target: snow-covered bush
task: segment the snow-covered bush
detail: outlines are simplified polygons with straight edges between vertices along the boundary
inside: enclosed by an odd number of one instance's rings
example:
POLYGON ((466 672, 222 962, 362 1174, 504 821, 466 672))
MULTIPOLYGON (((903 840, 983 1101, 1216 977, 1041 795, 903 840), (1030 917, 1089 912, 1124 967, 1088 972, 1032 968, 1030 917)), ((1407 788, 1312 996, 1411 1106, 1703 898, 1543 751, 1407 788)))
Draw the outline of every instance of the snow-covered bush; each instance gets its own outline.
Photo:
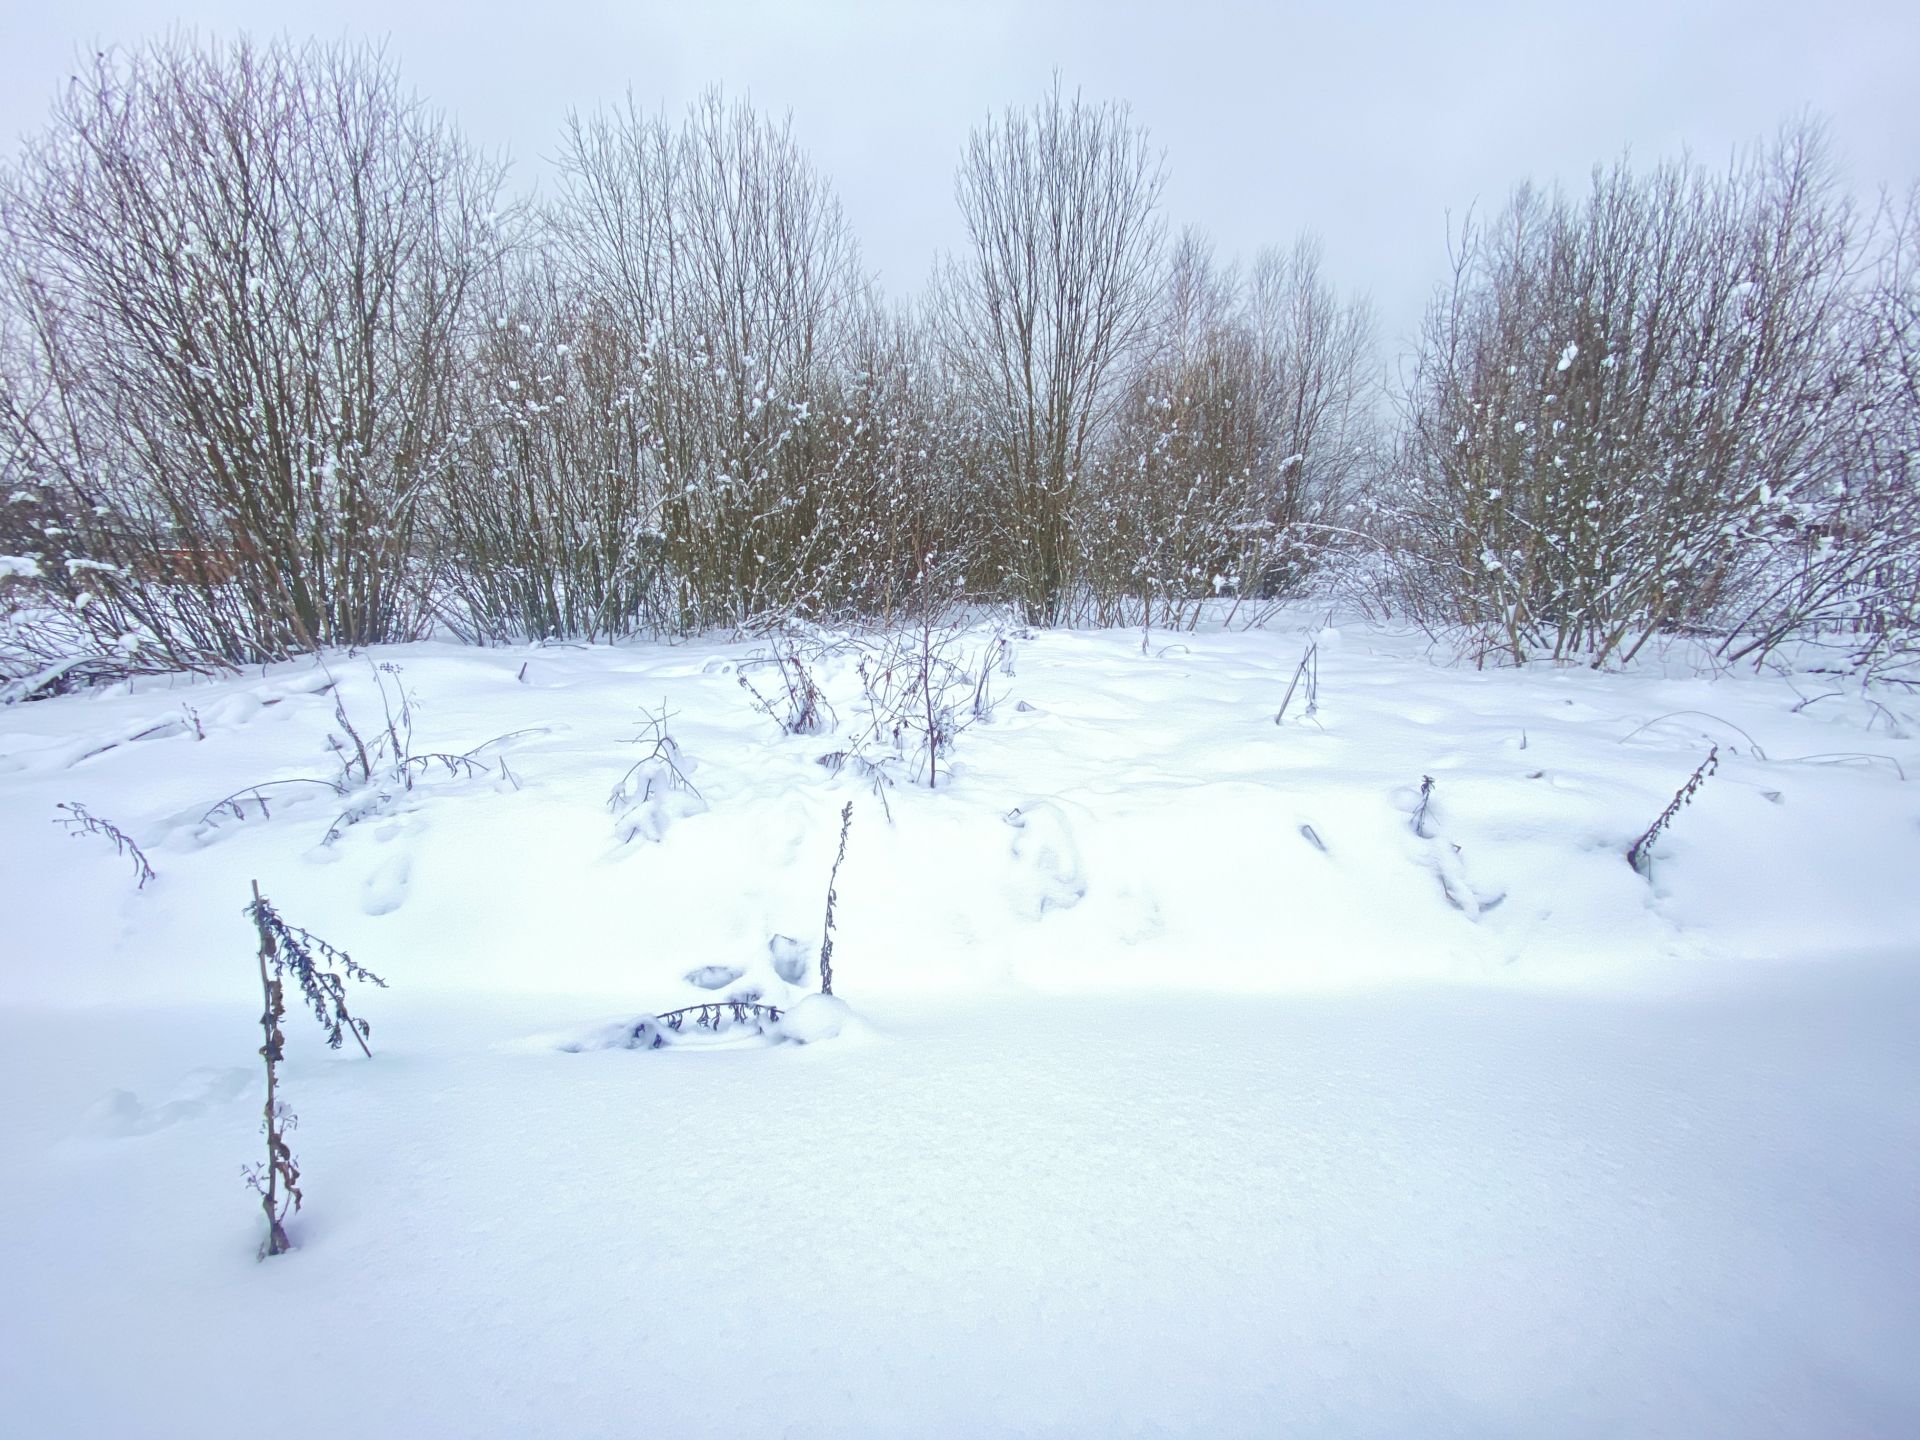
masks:
POLYGON ((417 637, 435 623, 476 644, 915 621, 963 606, 1012 603, 1026 623, 1191 626, 1216 597, 1248 624, 1316 585, 1467 632, 1478 654, 1622 660, 1663 631, 1705 636, 1730 661, 1813 637, 1882 672, 1915 657, 1920 516, 1911 468, 1919 441, 1913 202, 1868 245, 1808 125, 1718 173, 1689 162, 1601 171, 1580 199, 1522 188, 1495 220, 1467 226, 1408 368, 1397 444, 1382 445, 1368 307, 1335 293, 1312 242, 1219 265, 1197 235, 1166 245, 1163 161, 1127 108, 1053 90, 975 130, 955 181, 969 242, 916 305, 891 309, 868 278, 839 200, 786 125, 712 92, 674 119, 625 106, 569 120, 548 200, 500 209, 501 171, 407 93, 377 50, 176 40, 95 59, 0 177, 0 698, 21 698, 142 672, 223 667, 321 647, 417 637))
MULTIPOLYGON (((630 507, 660 538, 657 558, 667 575, 666 620, 678 630, 803 612, 810 602, 818 550, 832 544, 834 516, 820 510, 833 452, 827 421, 833 378, 848 367, 864 292, 857 248, 832 189, 801 152, 789 129, 713 92, 694 104, 681 125, 626 109, 571 120, 560 151, 562 186, 546 217, 545 243, 576 304, 621 340, 606 381, 595 394, 600 424, 620 427, 617 483, 644 487, 630 507)), ((599 486, 604 476, 590 467, 582 479, 599 486)))
POLYGON ((539 252, 517 256, 488 279, 481 306, 490 319, 479 327, 467 381, 460 389, 460 439, 431 501, 431 527, 443 565, 441 616, 453 631, 472 641, 506 643, 560 639, 604 640, 667 626, 669 602, 656 477, 633 380, 638 340, 561 280, 539 252))
POLYGON ((1189 629, 1208 600, 1223 594, 1266 599, 1295 592, 1311 578, 1317 557, 1344 531, 1338 523, 1372 456, 1366 363, 1371 347, 1371 321, 1364 304, 1342 302, 1320 276, 1318 248, 1304 240, 1289 253, 1263 251, 1249 278, 1215 265, 1205 242, 1189 234, 1176 249, 1158 298, 1152 351, 1130 375, 1096 474, 1083 492, 1074 527, 1076 560, 1090 619, 1103 624, 1139 623, 1189 629))
POLYGON ((1815 132, 1801 127, 1720 175, 1683 161, 1638 174, 1624 163, 1596 175, 1583 201, 1522 187, 1497 219, 1460 235, 1453 281, 1429 310, 1405 400, 1406 420, 1384 531, 1399 552, 1402 600, 1422 619, 1470 627, 1486 650, 1604 660, 1629 657, 1654 633, 1683 626, 1721 635, 1774 627, 1794 592, 1779 579, 1814 536, 1831 533, 1844 449, 1845 327, 1853 227, 1815 132))
POLYGON ((1861 299, 1856 329, 1851 442, 1837 521, 1806 540, 1814 558, 1809 574, 1823 583, 1811 616, 1825 638, 1846 646, 1850 663, 1910 682, 1920 677, 1920 189, 1918 185, 1883 229, 1883 243, 1861 299))

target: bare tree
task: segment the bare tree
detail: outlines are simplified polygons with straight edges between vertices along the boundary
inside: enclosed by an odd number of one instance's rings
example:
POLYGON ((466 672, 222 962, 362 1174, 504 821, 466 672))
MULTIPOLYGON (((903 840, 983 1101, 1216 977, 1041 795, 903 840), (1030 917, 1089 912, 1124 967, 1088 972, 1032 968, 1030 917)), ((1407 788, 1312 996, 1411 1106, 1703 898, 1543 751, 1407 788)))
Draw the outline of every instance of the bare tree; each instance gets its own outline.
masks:
POLYGON ((1816 633, 1847 645, 1850 663, 1915 683, 1920 656, 1920 186, 1915 186, 1900 207, 1888 206, 1880 232, 1880 246, 1860 295, 1854 325, 1852 405, 1846 468, 1839 494, 1827 522, 1804 529, 1799 584, 1792 596, 1816 633))
POLYGON ((987 554, 993 580, 1019 601, 1030 623, 1057 623, 1071 618, 1074 579, 1071 522, 1092 450, 1119 396, 1115 380, 1146 335, 1163 233, 1155 213, 1163 182, 1162 165, 1124 105, 1090 105, 1056 85, 1032 111, 1011 110, 974 131, 956 178, 957 195, 973 246, 970 256, 944 264, 935 300, 948 361, 983 435, 987 511, 995 527, 987 554))
POLYGON ((182 666, 273 657, 293 649, 413 635, 425 614, 421 586, 410 572, 421 500, 447 457, 451 376, 471 283, 500 245, 494 217, 501 171, 466 148, 441 118, 408 94, 382 52, 364 47, 239 43, 204 49, 179 40, 101 58, 56 101, 50 124, 0 177, 7 303, 31 334, 31 374, 9 385, 2 425, 61 522, 41 566, 98 641, 133 636, 182 666))
POLYGON ((1205 598, 1237 586, 1250 563, 1255 569, 1271 535, 1261 483, 1268 444, 1260 404, 1261 367, 1253 332, 1240 313, 1238 276, 1215 267, 1207 242, 1189 231, 1176 246, 1156 298, 1151 350, 1131 368, 1101 462, 1080 495, 1073 529, 1081 582, 1098 624, 1138 622, 1178 628, 1192 624, 1205 598))
POLYGON ((801 153, 787 124, 775 125, 714 92, 695 104, 680 127, 626 110, 571 120, 560 158, 565 185, 550 211, 550 235, 561 271, 600 322, 621 332, 629 346, 624 416, 644 452, 640 482, 648 491, 680 627, 739 622, 805 607, 822 549, 835 535, 819 509, 823 446, 821 402, 831 379, 846 362, 853 327, 868 302, 854 241, 832 191, 801 153))
POLYGON ((1265 552, 1243 582, 1267 597, 1291 592, 1312 573, 1318 556, 1350 536, 1349 509, 1378 466, 1373 314, 1365 299, 1342 299, 1323 275, 1319 242, 1305 235, 1288 251, 1263 250, 1254 263, 1244 303, 1256 357, 1262 450, 1256 462, 1269 530, 1265 552))
POLYGON ((482 290, 488 317, 468 352, 456 454, 434 496, 431 532, 444 564, 442 617, 454 631, 474 640, 507 642, 561 638, 610 639, 667 623, 659 490, 646 429, 644 401, 632 384, 639 362, 635 337, 555 272, 541 253, 516 256, 482 290))

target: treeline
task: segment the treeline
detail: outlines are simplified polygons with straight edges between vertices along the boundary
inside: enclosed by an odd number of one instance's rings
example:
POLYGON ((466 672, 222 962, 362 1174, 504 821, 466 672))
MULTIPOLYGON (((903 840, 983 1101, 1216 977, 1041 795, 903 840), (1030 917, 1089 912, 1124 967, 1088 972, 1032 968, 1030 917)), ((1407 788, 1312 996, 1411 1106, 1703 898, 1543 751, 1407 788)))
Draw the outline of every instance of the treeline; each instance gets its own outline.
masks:
POLYGON ((95 668, 208 667, 448 631, 478 642, 608 638, 814 618, 882 622, 960 603, 1009 603, 1031 624, 1190 624, 1215 596, 1249 607, 1325 585, 1506 655, 1620 659, 1660 632, 1704 633, 1730 658, 1824 635, 1856 666, 1898 663, 1920 645, 1920 313, 1914 213, 1861 218, 1841 195, 1814 132, 1802 126, 1723 173, 1688 163, 1600 172, 1582 198, 1520 189, 1504 211, 1456 236, 1454 272, 1388 386, 1365 303, 1335 293, 1309 243, 1228 265, 1163 221, 1161 159, 1127 109, 1054 93, 984 123, 964 148, 955 185, 969 240, 909 306, 878 295, 834 195, 782 125, 712 95, 675 120, 629 106, 569 121, 551 193, 533 205, 508 200, 502 173, 368 49, 171 43, 98 60, 0 176, 0 665, 13 678, 82 657, 95 668))

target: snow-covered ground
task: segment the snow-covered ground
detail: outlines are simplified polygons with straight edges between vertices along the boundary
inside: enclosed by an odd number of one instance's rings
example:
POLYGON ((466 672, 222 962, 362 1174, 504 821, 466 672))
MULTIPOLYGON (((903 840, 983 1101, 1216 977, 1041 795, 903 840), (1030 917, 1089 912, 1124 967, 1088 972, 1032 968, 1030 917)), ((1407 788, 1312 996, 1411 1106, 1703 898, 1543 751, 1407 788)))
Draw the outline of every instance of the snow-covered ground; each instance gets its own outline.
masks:
POLYGON ((277 1435, 1910 1435, 1920 1429, 1920 704, 1822 675, 1701 677, 1680 650, 1623 675, 1436 667, 1417 638, 1311 624, 1229 634, 1050 633, 1015 639, 938 790, 915 788, 904 760, 883 805, 853 765, 820 765, 866 726, 855 647, 813 657, 833 715, 822 734, 784 735, 738 682, 779 691, 755 643, 479 651, 424 645, 269 670, 0 709, 0 855, 8 876, 0 1004, 0 1384, 9 1435, 166 1436, 277 1435), (292 1012, 283 1078, 306 1195, 290 1256, 255 1262, 264 1222, 239 1170, 260 1155, 259 985, 246 903, 254 879, 281 909, 390 981, 349 995, 373 1025, 371 1061, 292 1012), (811 990, 827 880, 850 799, 833 970, 855 1019, 807 1046, 736 1031, 648 1050, 622 1047, 640 1016, 745 993, 784 1008, 811 990), (371 742, 384 682, 414 697, 413 753, 478 751, 484 774, 428 767, 386 803, 301 783, 208 819, 215 801, 269 781, 337 778, 341 712, 371 742), (158 874, 144 889, 101 836, 61 834, 57 804, 77 802, 137 840, 158 874), (1720 764, 1656 843, 1647 878, 1623 854, 1716 745, 1720 764), (652 748, 643 709, 665 720, 694 795, 644 768, 610 812, 608 794, 652 748))

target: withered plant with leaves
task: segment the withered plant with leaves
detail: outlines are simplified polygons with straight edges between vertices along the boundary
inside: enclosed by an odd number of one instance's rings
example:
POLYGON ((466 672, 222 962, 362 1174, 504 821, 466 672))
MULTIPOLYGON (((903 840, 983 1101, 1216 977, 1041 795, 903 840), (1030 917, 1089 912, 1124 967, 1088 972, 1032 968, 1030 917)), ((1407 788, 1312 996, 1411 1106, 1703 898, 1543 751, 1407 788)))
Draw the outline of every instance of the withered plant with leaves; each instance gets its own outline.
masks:
POLYGON ((281 1254, 292 1248, 285 1230, 285 1217, 301 1208, 300 1170, 286 1138, 298 1119, 279 1095, 278 1066, 286 1054, 284 1032, 286 977, 291 972, 334 1049, 350 1033, 368 1057, 369 1023, 350 1014, 345 1003, 346 981, 362 981, 383 988, 386 982, 325 941, 302 928, 289 925, 260 891, 256 880, 246 912, 259 938, 257 955, 263 998, 261 1055, 266 1069, 266 1096, 263 1111, 263 1131, 267 1137, 266 1161, 243 1168, 243 1179, 260 1195, 269 1230, 260 1252, 261 1258, 281 1254))
POLYGON ((913 626, 894 633, 862 657, 856 666, 862 683, 866 719, 848 751, 822 758, 821 763, 836 771, 847 766, 849 757, 860 757, 869 767, 886 762, 873 753, 885 749, 909 768, 914 782, 937 788, 943 764, 959 735, 972 725, 990 719, 996 703, 992 682, 997 667, 1003 671, 1010 654, 1006 632, 997 631, 976 649, 969 646, 965 626, 943 622, 930 610, 913 626))
POLYGON ((1423 775, 1420 788, 1418 802, 1413 815, 1412 826, 1414 833, 1421 838, 1432 838, 1428 827, 1428 812, 1431 801, 1435 783, 1431 776, 1423 775))
POLYGON ((817 757, 816 763, 834 775, 849 774, 866 785, 881 805, 884 814, 890 823, 893 818, 888 793, 895 781, 885 765, 888 757, 882 756, 876 760, 850 749, 839 749, 817 757))
POLYGON ((338 1049, 350 1033, 370 1059, 370 1023, 352 1016, 346 1005, 346 983, 351 980, 386 988, 384 980, 323 939, 302 928, 288 924, 256 887, 247 913, 262 938, 262 965, 271 967, 276 984, 290 971, 319 1024, 327 1033, 329 1047, 338 1049))
POLYGON ((774 667, 780 683, 772 696, 762 692, 744 673, 739 676, 739 683, 752 699, 756 707, 773 720, 788 734, 811 735, 823 733, 834 723, 833 714, 812 671, 811 664, 819 656, 810 654, 799 636, 785 635, 777 640, 768 654, 753 657, 747 664, 774 667))
POLYGON ((297 1117, 279 1096, 277 1068, 285 1053, 285 1037, 282 1027, 285 1011, 278 933, 260 918, 271 911, 254 883, 254 903, 249 907, 259 939, 258 962, 263 994, 263 1044, 259 1051, 266 1069, 266 1091, 262 1127, 267 1139, 266 1162, 243 1168, 243 1178, 261 1197, 269 1230, 260 1250, 260 1258, 283 1254, 292 1247, 283 1224, 288 1213, 300 1209, 299 1167, 284 1135, 297 1124, 297 1117))
POLYGON ((775 1005, 742 998, 701 1003, 641 1018, 632 1026, 628 1036, 627 1049, 660 1049, 672 1044, 689 1026, 710 1031, 717 1035, 736 1029, 748 1029, 764 1034, 768 1026, 777 1024, 785 1012, 775 1005))

